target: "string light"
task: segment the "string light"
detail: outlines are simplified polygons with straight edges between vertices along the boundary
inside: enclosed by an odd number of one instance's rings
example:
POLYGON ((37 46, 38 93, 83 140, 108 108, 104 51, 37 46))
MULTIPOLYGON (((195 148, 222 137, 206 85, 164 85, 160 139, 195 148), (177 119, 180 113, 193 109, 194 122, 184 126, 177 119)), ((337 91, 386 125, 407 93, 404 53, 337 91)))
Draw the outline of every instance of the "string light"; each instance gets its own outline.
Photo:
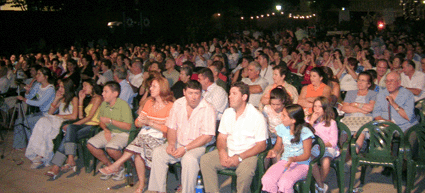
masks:
MULTIPOLYGON (((315 13, 307 15, 299 15, 299 14, 295 16, 291 13, 289 13, 288 16, 288 18, 299 19, 313 19, 311 18, 316 17, 316 15, 315 13)), ((274 16, 278 14, 280 13, 278 13, 272 12, 271 14, 269 13, 259 15, 255 16, 250 16, 250 19, 253 20, 254 18, 258 19, 266 17, 274 16)), ((243 20, 246 18, 242 16, 241 15, 241 20, 243 20)), ((280 12, 281 15, 284 15, 284 12, 280 12)), ((220 16, 220 13, 217 13, 218 16, 220 16)), ((425 3, 425 0, 423 0, 424 1, 425 3)))

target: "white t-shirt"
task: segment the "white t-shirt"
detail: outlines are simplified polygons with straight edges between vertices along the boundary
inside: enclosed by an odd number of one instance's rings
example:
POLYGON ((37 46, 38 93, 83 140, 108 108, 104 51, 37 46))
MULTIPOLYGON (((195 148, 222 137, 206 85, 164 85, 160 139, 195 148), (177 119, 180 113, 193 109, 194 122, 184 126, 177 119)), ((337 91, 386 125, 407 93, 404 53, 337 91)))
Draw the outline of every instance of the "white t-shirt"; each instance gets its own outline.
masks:
POLYGON ((242 81, 243 82, 246 84, 250 86, 257 85, 261 86, 263 92, 259 93, 251 94, 249 96, 249 103, 256 107, 258 107, 259 103, 261 99, 262 94, 264 91, 268 84, 265 78, 259 77, 253 82, 248 78, 243 78, 242 81))
POLYGON ((420 89, 422 90, 420 94, 418 95, 414 95, 415 102, 425 98, 425 73, 424 73, 420 71, 415 71, 411 79, 406 75, 403 73, 400 74, 401 80, 401 85, 406 88, 415 88, 420 89))
POLYGON ((221 120, 219 128, 219 132, 227 135, 227 142, 228 154, 230 157, 236 154, 240 154, 253 147, 254 147, 257 142, 265 141, 268 137, 268 135, 265 118, 255 107, 248 103, 245 108, 244 112, 236 120, 236 113, 233 108, 229 108, 225 110, 221 120))

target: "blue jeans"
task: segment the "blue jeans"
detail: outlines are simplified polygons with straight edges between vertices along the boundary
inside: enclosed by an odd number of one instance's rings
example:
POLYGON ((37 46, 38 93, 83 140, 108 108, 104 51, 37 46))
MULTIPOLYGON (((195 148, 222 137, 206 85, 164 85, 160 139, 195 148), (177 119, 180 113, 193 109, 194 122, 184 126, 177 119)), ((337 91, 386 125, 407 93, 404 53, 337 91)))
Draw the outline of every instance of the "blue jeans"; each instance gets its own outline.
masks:
POLYGON ((20 117, 15 121, 14 134, 13 148, 15 149, 19 149, 27 147, 27 143, 31 136, 32 130, 37 122, 42 116, 43 118, 43 113, 41 112, 37 112, 39 113, 29 114, 31 115, 26 115, 26 121, 21 117, 20 117), (24 124, 28 128, 23 127, 24 124), (23 125, 21 125, 22 122, 23 125))
POLYGON ((52 159, 52 163, 61 167, 67 158, 67 155, 76 155, 77 143, 80 139, 89 137, 92 132, 92 128, 97 126, 89 125, 77 125, 72 124, 68 125, 67 130, 63 139, 55 154, 52 159))

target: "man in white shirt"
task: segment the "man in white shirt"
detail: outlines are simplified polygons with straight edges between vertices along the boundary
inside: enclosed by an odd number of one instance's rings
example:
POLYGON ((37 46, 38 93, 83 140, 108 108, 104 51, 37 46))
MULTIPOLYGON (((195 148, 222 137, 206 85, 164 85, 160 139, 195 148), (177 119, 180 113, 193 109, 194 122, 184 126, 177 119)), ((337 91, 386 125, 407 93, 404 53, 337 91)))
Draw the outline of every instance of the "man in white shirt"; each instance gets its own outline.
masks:
POLYGON ((212 72, 209 68, 205 68, 201 70, 200 69, 198 76, 198 81, 201 83, 202 87, 202 94, 203 98, 213 106, 215 110, 217 115, 216 120, 220 120, 224 111, 227 107, 228 100, 228 96, 225 90, 214 82, 214 77, 212 72))
POLYGON ((132 63, 129 69, 130 72, 128 78, 129 83, 134 87, 138 89, 142 84, 144 79, 143 78, 143 63, 140 61, 136 61, 132 63))
POLYGON ((425 91, 424 93, 425 87, 425 73, 415 70, 415 66, 416 64, 411 60, 407 60, 402 63, 402 65, 403 73, 400 74, 401 80, 401 86, 402 86, 412 92, 414 95, 415 102, 416 102, 424 98, 425 98, 425 91))
POLYGON ((260 75, 261 67, 259 63, 254 61, 254 62, 249 63, 248 67, 247 68, 248 77, 247 78, 243 78, 242 80, 245 84, 249 85, 250 96, 249 99, 249 103, 256 107, 258 107, 261 97, 264 91, 268 84, 267 80, 261 77, 260 75))
POLYGON ((217 170, 229 168, 236 169, 237 181, 237 192, 249 192, 252 179, 255 173, 257 162, 257 155, 266 149, 266 140, 268 136, 264 117, 255 107, 248 103, 249 93, 249 86, 241 82, 236 82, 231 87, 229 96, 230 106, 224 113, 219 128, 219 132, 217 140, 217 149, 202 156, 200 164, 202 174, 205 176, 204 180, 205 192, 219 192, 217 170))
POLYGON ((381 59, 377 61, 376 65, 377 79, 375 80, 375 84, 382 88, 386 88, 386 86, 385 82, 387 74, 390 72, 389 67, 388 61, 384 59, 381 59))
POLYGON ((198 52, 194 52, 193 62, 194 62, 196 67, 207 67, 207 61, 210 57, 209 53, 205 53, 205 51, 204 47, 200 46, 199 48, 198 46, 198 52))
POLYGON ((273 70, 271 65, 269 65, 269 57, 267 54, 263 53, 261 53, 258 57, 258 62, 261 66, 261 69, 260 76, 267 80, 268 84, 271 85, 274 83, 273 78, 273 70))

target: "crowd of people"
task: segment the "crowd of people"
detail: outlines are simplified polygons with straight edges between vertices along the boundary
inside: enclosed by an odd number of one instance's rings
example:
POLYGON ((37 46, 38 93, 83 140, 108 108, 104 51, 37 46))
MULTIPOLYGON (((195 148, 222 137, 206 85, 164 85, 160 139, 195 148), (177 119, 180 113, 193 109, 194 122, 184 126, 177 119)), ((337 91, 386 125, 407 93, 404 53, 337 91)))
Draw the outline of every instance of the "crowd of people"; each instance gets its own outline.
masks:
MULTIPOLYGON (((425 71, 424 34, 415 37, 400 33, 364 34, 348 34, 328 37, 322 40, 312 38, 300 27, 294 32, 289 30, 271 34, 256 33, 237 39, 228 39, 182 45, 174 44, 168 45, 126 44, 121 47, 78 47, 47 53, 35 53, 5 56, 0 60, 0 93, 4 97, 1 109, 3 126, 8 127, 7 122, 15 121, 13 149, 25 152, 25 156, 32 162, 31 168, 36 169, 46 165, 52 168, 45 174, 55 180, 60 172, 76 171, 76 150, 79 139, 90 137, 86 147, 104 165, 100 170, 102 180, 123 180, 125 175, 124 162, 134 160, 139 181, 136 192, 151 191, 166 192, 168 164, 181 162, 181 185, 178 191, 191 193, 195 189, 198 172, 202 173, 206 192, 219 192, 217 170, 232 168, 237 172, 237 192, 248 192, 257 164, 257 155, 266 150, 267 144, 274 146, 267 154, 273 164, 262 178, 263 192, 293 192, 293 184, 307 175, 309 161, 320 154, 318 147, 311 145, 315 134, 325 142, 326 151, 320 165, 312 168, 318 192, 328 192, 328 186, 324 183, 328 174, 331 160, 339 156, 336 116, 345 116, 342 120, 357 117, 367 120, 384 120, 394 122, 405 132, 419 121, 415 113, 415 102, 425 98, 425 71), (20 108, 22 103, 25 115, 13 120, 8 120, 13 109, 20 108), (55 149, 52 141, 61 132, 64 136, 59 146, 55 149), (129 141, 129 132, 136 129, 140 130, 134 141, 129 141), (145 169, 150 169, 149 184, 145 187, 145 169), (206 147, 213 144, 217 147, 214 151, 206 153, 206 147), (101 128, 99 132, 92 137, 92 129, 101 128)), ((358 151, 362 150, 366 136, 363 132, 356 142, 358 151)), ((358 125, 345 121, 350 130, 355 131, 358 125)))

